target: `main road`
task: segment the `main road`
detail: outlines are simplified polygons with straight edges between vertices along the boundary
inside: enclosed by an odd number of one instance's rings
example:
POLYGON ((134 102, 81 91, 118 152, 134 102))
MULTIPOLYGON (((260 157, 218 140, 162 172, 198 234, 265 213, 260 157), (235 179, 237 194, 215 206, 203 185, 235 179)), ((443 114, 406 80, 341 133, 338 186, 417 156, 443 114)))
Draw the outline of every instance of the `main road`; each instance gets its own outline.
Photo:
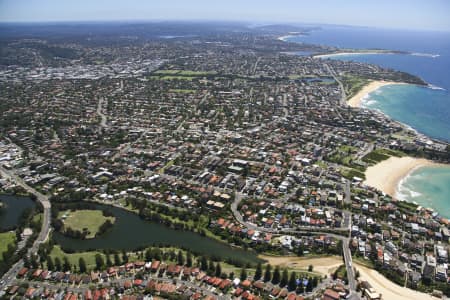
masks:
POLYGON ((325 234, 333 237, 337 239, 342 241, 344 261, 346 267, 349 284, 350 292, 350 299, 360 299, 360 298, 356 290, 357 285, 356 282, 354 270, 352 264, 352 257, 351 252, 349 247, 351 222, 351 213, 346 214, 345 218, 348 218, 348 227, 344 229, 349 230, 349 235, 348 237, 337 234, 337 233, 342 232, 335 229, 329 229, 332 231, 336 231, 336 233, 332 233, 324 231, 320 231, 320 229, 312 229, 307 228, 299 230, 281 229, 281 230, 269 228, 259 227, 257 225, 244 221, 242 216, 238 209, 238 206, 242 199, 244 195, 236 191, 235 195, 235 199, 231 205, 231 210, 235 218, 239 223, 247 228, 264 232, 279 234, 303 234, 307 233, 318 234, 325 234))
POLYGON ((324 64, 328 71, 338 84, 341 91, 341 94, 340 105, 343 107, 347 106, 347 98, 344 87, 342 83, 338 77, 335 72, 328 64, 324 64))
MULTIPOLYGON (((49 200, 47 196, 39 192, 25 183, 25 181, 11 171, 6 169, 2 166, 0 166, 0 173, 2 177, 8 179, 18 185, 25 189, 27 192, 36 196, 37 201, 39 201, 43 207, 43 218, 41 230, 37 238, 34 242, 32 247, 28 251, 28 255, 34 254, 37 252, 39 245, 45 241, 49 237, 50 227, 51 205, 49 200)), ((4 274, 0 286, 0 291, 6 286, 10 284, 15 277, 18 271, 23 267, 24 263, 22 258, 12 266, 9 271, 4 274)))

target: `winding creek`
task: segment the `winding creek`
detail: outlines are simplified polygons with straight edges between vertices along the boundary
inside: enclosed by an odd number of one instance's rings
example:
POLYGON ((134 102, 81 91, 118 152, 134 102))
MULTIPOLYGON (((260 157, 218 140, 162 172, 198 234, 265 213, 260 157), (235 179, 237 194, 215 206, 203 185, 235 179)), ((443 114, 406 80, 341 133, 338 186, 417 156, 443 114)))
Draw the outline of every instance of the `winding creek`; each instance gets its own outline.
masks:
POLYGON ((101 210, 109 210, 117 218, 112 229, 103 235, 92 239, 81 240, 68 237, 58 232, 53 232, 53 240, 64 249, 75 251, 84 251, 94 249, 133 250, 140 247, 164 245, 165 246, 174 246, 187 249, 195 253, 219 257, 223 259, 227 258, 244 262, 256 263, 259 260, 254 252, 244 250, 231 247, 226 244, 198 234, 193 232, 172 229, 162 224, 145 221, 135 214, 120 208, 99 204, 95 204, 95 208, 101 210))

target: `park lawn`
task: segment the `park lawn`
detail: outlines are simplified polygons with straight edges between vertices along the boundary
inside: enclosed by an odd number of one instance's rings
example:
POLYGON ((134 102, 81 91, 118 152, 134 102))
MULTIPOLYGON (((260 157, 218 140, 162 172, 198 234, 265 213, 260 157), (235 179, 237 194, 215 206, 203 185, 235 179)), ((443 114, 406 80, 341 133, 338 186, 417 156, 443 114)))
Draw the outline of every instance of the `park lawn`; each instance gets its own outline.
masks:
POLYGON ((39 214, 34 215, 32 219, 32 223, 36 224, 40 224, 39 225, 40 228, 42 224, 43 214, 44 213, 37 213, 39 214))
MULTIPOLYGON (((75 265, 78 269, 79 264, 79 260, 81 256, 84 259, 86 264, 87 270, 94 270, 96 267, 95 258, 96 254, 100 254, 103 258, 103 259, 106 264, 106 257, 102 252, 96 251, 81 252, 71 253, 67 253, 62 250, 59 245, 55 245, 52 250, 50 254, 54 262, 56 257, 60 258, 62 265, 63 263, 63 258, 66 256, 72 266, 75 265)), ((113 259, 112 255, 110 259, 113 259)))
POLYGON ((288 75, 288 78, 292 80, 306 78, 313 78, 317 76, 313 75, 303 75, 295 74, 292 74, 288 75))
POLYGON ((175 160, 171 160, 167 162, 166 165, 161 168, 158 172, 160 174, 164 174, 165 170, 173 165, 174 165, 175 160))
POLYGON ((155 74, 168 74, 172 75, 177 74, 181 71, 179 70, 158 70, 153 73, 155 74))
POLYGON ((190 76, 175 76, 168 75, 160 77, 160 80, 183 80, 192 81, 194 77, 190 76))
POLYGON ((73 230, 77 230, 82 232, 85 227, 90 233, 85 237, 90 238, 94 238, 99 229, 102 224, 109 220, 113 223, 116 221, 114 217, 104 217, 102 211, 98 210, 77 210, 75 211, 68 211, 59 213, 58 218, 62 219, 65 214, 68 217, 63 221, 66 228, 70 228, 73 230))
POLYGON ((380 148, 381 149, 376 149, 366 155, 362 158, 363 161, 368 163, 369 164, 376 164, 384 160, 386 160, 390 157, 393 156, 398 157, 402 157, 406 154, 400 151, 390 149, 380 148))
POLYGON ((366 85, 370 83, 371 82, 367 79, 355 76, 344 76, 342 79, 344 87, 347 97, 347 99, 349 99, 355 95, 366 85))
POLYGON ((0 233, 0 261, 4 260, 3 259, 2 253, 6 251, 9 244, 14 244, 16 239, 16 235, 14 231, 10 231, 8 232, 0 233))
POLYGON ((218 73, 214 71, 199 71, 185 70, 181 70, 178 74, 178 75, 191 76, 203 76, 214 75, 218 73))
POLYGON ((170 89, 169 92, 176 93, 186 94, 190 93, 194 93, 196 91, 192 89, 170 89))
POLYGON ((364 179, 365 179, 365 176, 364 172, 353 168, 342 168, 340 172, 342 176, 348 179, 352 179, 354 177, 358 177, 364 179))

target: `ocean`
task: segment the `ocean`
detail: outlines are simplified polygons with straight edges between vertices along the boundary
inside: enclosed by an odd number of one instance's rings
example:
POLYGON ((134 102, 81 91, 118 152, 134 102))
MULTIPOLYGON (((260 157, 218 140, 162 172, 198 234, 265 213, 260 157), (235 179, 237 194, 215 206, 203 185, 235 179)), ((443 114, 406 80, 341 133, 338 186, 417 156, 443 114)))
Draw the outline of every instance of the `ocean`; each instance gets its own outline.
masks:
POLYGON ((431 207, 443 217, 450 218, 450 167, 431 167, 427 166, 416 169, 412 172, 400 182, 397 193, 397 198, 401 200, 411 201, 426 207, 431 207))
MULTIPOLYGON (((366 54, 333 56, 329 59, 350 60, 374 64, 414 74, 425 80, 431 86, 425 87, 410 85, 400 85, 384 86, 366 96, 361 103, 363 107, 379 110, 392 118, 401 122, 430 137, 445 141, 450 142, 450 32, 396 30, 361 27, 339 26, 325 26, 321 29, 313 31, 306 35, 290 37, 285 40, 294 42, 335 46, 341 48, 364 49, 380 49, 406 51, 411 54, 366 54)), ((414 202, 424 206, 433 208, 444 216, 450 218, 450 167, 424 167, 416 170, 399 183, 397 196, 401 199, 414 202)))

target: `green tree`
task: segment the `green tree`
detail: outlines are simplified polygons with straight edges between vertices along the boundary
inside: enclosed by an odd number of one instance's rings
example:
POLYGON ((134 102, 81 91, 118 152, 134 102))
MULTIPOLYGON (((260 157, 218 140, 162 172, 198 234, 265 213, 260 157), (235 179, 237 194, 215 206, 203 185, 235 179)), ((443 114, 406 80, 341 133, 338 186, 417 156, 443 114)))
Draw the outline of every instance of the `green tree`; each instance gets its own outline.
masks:
POLYGON ((274 271, 273 274, 272 279, 272 283, 275 285, 279 283, 280 281, 280 271, 279 266, 276 266, 274 271))
POLYGON ((107 267, 111 267, 113 264, 111 260, 111 258, 109 252, 106 256, 106 263, 107 267))
POLYGON ((207 273, 209 276, 213 276, 213 275, 215 271, 215 265, 212 259, 210 259, 208 264, 208 268, 207 273))
POLYGON ((207 258, 204 256, 202 256, 201 261, 200 267, 202 271, 206 271, 208 269, 208 265, 207 258))
POLYGON ((280 283, 280 287, 285 287, 287 284, 289 279, 288 277, 288 273, 287 269, 284 269, 281 277, 280 283))
POLYGON ((30 261, 32 268, 37 269, 39 266, 39 264, 37 260, 37 256, 34 254, 32 254, 31 257, 30 261))
POLYGON ((115 266, 119 266, 121 265, 121 261, 118 253, 114 253, 114 264, 115 266))
POLYGON ((313 281, 311 277, 309 277, 308 280, 307 287, 306 285, 306 290, 307 292, 311 292, 313 288, 313 284, 312 280, 313 281))
POLYGON ((295 272, 291 272, 291 273, 288 283, 288 290, 291 291, 295 290, 296 288, 296 274, 295 272))
POLYGON ((217 262, 215 269, 215 275, 216 277, 220 277, 222 273, 222 271, 221 266, 219 262, 217 262))
POLYGON ((271 280, 271 265, 269 264, 267 264, 265 269, 264 278, 264 282, 267 282, 271 280))
POLYGON ((102 270, 104 266, 104 261, 102 256, 98 253, 95 255, 96 269, 98 270, 102 270))
POLYGON ((247 277, 247 273, 246 268, 242 268, 240 274, 240 280, 242 281, 246 280, 248 276, 247 277))
POLYGON ((179 265, 183 266, 184 264, 184 256, 181 250, 180 249, 177 256, 177 260, 178 264, 179 265))
POLYGON ((145 252, 145 260, 148 262, 152 261, 152 251, 149 249, 148 248, 145 252))
POLYGON ((47 259, 47 269, 50 270, 54 270, 55 268, 55 266, 53 260, 51 256, 48 256, 47 259))
POLYGON ((127 263, 128 261, 128 256, 125 250, 123 250, 122 253, 122 259, 123 263, 127 263))
POLYGON ((68 256, 64 256, 63 261, 63 271, 66 272, 70 271, 71 269, 71 265, 67 257, 68 256))
POLYGON ((30 261, 26 255, 25 255, 23 259, 24 265, 24 267, 29 268, 31 267, 31 265, 30 261))
POLYGON ((79 263, 79 269, 80 273, 86 273, 87 269, 86 267, 86 263, 83 257, 80 257, 79 260, 78 265, 79 263))
POLYGON ((260 280, 262 275, 262 267, 261 262, 258 262, 255 272, 254 277, 255 280, 260 280))
POLYGON ((55 270, 57 271, 61 271, 62 269, 62 265, 61 261, 59 257, 56 257, 55 260, 55 270))
POLYGON ((316 275, 314 278, 313 276, 312 282, 313 288, 317 287, 318 285, 318 278, 316 275))
POLYGON ((189 252, 187 252, 186 259, 186 264, 188 267, 192 267, 192 254, 189 252))

